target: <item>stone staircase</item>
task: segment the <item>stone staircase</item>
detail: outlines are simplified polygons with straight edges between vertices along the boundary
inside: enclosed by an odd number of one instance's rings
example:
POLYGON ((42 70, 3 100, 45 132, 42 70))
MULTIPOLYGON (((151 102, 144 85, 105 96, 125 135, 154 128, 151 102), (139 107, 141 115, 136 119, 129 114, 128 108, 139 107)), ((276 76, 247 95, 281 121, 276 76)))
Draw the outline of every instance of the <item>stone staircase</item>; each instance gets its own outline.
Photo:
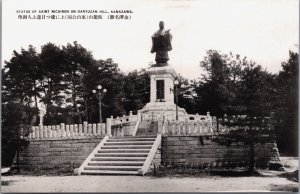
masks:
POLYGON ((136 133, 137 136, 144 135, 154 135, 158 134, 158 123, 159 122, 155 121, 143 120, 145 121, 141 121, 139 125, 138 129, 136 133))
POLYGON ((161 140, 161 135, 155 136, 137 136, 115 137, 108 138, 110 137, 106 136, 101 142, 94 150, 86 160, 79 169, 79 174, 86 175, 144 175, 148 169, 154 156, 153 153, 155 154, 161 140))

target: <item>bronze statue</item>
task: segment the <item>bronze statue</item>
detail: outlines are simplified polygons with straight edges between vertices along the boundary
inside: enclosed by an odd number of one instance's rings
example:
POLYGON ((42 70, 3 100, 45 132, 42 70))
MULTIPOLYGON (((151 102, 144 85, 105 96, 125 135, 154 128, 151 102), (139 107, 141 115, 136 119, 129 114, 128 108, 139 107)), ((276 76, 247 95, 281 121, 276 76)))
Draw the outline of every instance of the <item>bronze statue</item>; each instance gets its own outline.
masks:
POLYGON ((152 46, 151 53, 152 53, 156 52, 156 56, 155 58, 156 64, 153 66, 166 66, 168 65, 167 62, 169 60, 168 51, 171 51, 172 49, 171 43, 172 37, 172 36, 170 33, 170 28, 169 30, 165 30, 164 27, 164 23, 165 22, 161 21, 159 23, 159 30, 152 35, 152 46))

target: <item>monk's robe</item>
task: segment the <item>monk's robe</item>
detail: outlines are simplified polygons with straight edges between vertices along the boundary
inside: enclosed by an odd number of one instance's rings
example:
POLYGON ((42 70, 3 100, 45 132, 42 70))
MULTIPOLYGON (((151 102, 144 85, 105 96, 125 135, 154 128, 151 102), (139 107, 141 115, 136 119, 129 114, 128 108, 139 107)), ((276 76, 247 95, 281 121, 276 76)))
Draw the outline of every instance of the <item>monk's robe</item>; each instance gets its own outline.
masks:
POLYGON ((151 53, 152 53, 156 52, 156 56, 155 61, 158 63, 167 63, 167 62, 169 59, 168 55, 168 51, 172 50, 171 42, 172 36, 169 32, 169 30, 165 31, 166 30, 159 30, 153 34, 152 39, 152 46, 151 53))

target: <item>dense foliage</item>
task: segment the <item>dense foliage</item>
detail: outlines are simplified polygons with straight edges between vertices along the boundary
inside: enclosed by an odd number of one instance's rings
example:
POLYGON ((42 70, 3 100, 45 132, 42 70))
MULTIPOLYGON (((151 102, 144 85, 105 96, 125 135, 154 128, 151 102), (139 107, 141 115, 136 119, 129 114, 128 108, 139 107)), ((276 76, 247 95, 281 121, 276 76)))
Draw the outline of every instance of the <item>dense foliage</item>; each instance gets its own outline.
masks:
POLYGON ((251 118, 255 117, 260 118, 265 117, 269 117, 271 113, 274 113, 274 125, 278 146, 281 153, 291 155, 297 155, 298 151, 298 60, 299 54, 289 51, 289 60, 282 63, 282 70, 277 74, 270 73, 259 65, 245 57, 243 58, 239 55, 234 55, 231 53, 227 55, 214 50, 209 50, 206 57, 201 61, 200 66, 206 71, 201 80, 192 82, 193 87, 196 94, 194 98, 195 104, 194 106, 198 108, 197 112, 204 113, 209 110, 214 116, 223 117, 225 113, 230 116, 235 115, 246 115, 251 118))
MULTIPOLYGON (((74 42, 65 46, 58 46, 52 43, 48 43, 42 46, 39 54, 31 44, 27 49, 23 49, 19 52, 13 50, 13 56, 2 69, 2 152, 12 145, 14 129, 17 125, 15 113, 8 107, 14 100, 23 107, 31 124, 38 125, 38 110, 43 106, 45 110, 44 124, 53 125, 61 123, 78 123, 83 121, 98 122, 99 118, 98 100, 93 92, 100 85, 107 90, 102 102, 103 121, 110 116, 121 116, 131 111, 135 113, 149 101, 150 87, 150 81, 148 73, 144 69, 127 73, 121 72, 117 64, 111 59, 95 59, 91 52, 78 43, 74 42)), ((215 50, 209 50, 200 65, 204 72, 201 78, 197 80, 189 80, 179 75, 179 85, 180 93, 178 99, 179 106, 185 108, 188 113, 206 114, 209 110, 213 116, 222 117, 225 113, 229 115, 269 116, 272 111, 276 121, 275 126, 279 148, 290 154, 297 154, 297 146, 298 86, 298 54, 290 51, 290 59, 282 64, 282 70, 277 74, 270 73, 254 62, 238 55, 221 53, 215 50)))

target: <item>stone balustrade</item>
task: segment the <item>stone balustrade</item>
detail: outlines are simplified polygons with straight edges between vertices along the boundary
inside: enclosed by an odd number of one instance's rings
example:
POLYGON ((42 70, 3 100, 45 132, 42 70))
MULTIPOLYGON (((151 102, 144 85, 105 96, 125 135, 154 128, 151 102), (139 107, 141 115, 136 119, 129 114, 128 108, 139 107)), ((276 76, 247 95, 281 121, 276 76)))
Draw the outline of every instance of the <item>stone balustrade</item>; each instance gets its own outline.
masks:
MULTIPOLYGON (((141 116, 141 120, 153 120, 157 121, 170 120, 176 120, 176 116, 175 112, 171 114, 163 114, 155 112, 154 114, 154 111, 151 115, 151 113, 146 114, 142 114, 141 116)), ((178 115, 178 120, 181 121, 199 120, 212 120, 212 118, 210 114, 210 112, 206 112, 208 113, 205 115, 194 114, 178 115)))
POLYGON ((113 118, 113 116, 107 119, 107 127, 110 135, 115 136, 122 136, 127 135, 125 136, 131 135, 133 134, 134 128, 138 120, 138 115, 133 115, 132 112, 131 110, 128 116, 122 115, 124 116, 120 117, 113 118))
POLYGON ((206 112, 208 113, 205 115, 199 115, 198 113, 194 115, 190 114, 187 115, 185 121, 170 121, 164 120, 162 126, 162 134, 167 135, 183 135, 187 136, 192 135, 197 135, 210 134, 214 132, 214 127, 216 126, 213 126, 214 122, 213 121, 213 117, 210 116, 210 112, 206 112))
MULTIPOLYGON (((136 125, 142 118, 141 114, 133 115, 131 110, 129 115, 115 118, 111 117, 106 119, 106 123, 97 123, 90 124, 84 121, 83 124, 77 124, 67 125, 63 123, 59 125, 44 126, 42 125, 32 127, 32 131, 27 138, 31 139, 44 138, 66 138, 84 136, 102 136, 106 135, 117 136, 132 135, 138 129, 136 125)), ((208 112, 207 115, 190 114, 186 116, 184 120, 177 121, 171 120, 163 120, 163 129, 162 127, 163 134, 174 135, 187 135, 192 134, 197 135, 209 133, 215 131, 215 126, 213 127, 215 121, 208 112)))
POLYGON ((191 136, 208 134, 212 134, 213 132, 213 128, 211 120, 206 119, 204 120, 190 120, 185 122, 179 121, 166 121, 168 120, 163 121, 162 128, 162 134, 164 135, 177 136, 175 135, 186 136, 191 136))
POLYGON ((35 139, 60 138, 69 138, 83 136, 104 136, 106 133, 106 128, 105 123, 100 124, 100 123, 95 124, 97 123, 90 124, 86 122, 83 122, 83 124, 77 124, 67 125, 64 123, 59 124, 61 125, 42 126, 44 125, 34 126, 32 127, 32 131, 27 138, 31 139, 35 139))
POLYGON ((111 126, 122 124, 133 122, 137 122, 138 118, 138 115, 133 115, 131 110, 130 113, 128 116, 122 115, 124 116, 120 117, 113 118, 113 116, 111 116, 111 126))

